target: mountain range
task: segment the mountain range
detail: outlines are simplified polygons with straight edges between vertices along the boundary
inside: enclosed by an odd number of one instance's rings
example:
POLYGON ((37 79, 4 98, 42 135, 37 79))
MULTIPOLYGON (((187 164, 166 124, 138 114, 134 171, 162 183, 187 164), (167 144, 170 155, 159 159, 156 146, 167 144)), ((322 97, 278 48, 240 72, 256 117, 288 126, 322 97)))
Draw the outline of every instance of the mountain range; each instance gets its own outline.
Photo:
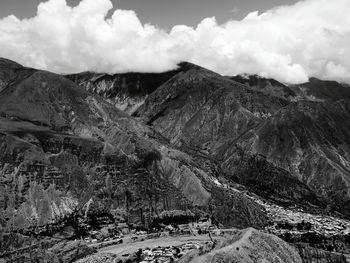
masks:
MULTIPOLYGON (((242 191, 285 207, 297 206, 319 214, 328 214, 350 218, 350 85, 312 78, 306 83, 291 85, 255 75, 224 76, 188 62, 180 63, 177 69, 162 73, 137 73, 111 74, 88 72, 70 75, 62 75, 25 67, 6 59, 0 59, 0 164, 2 178, 0 182, 0 208, 7 216, 0 222, 3 229, 10 229, 14 226, 10 209, 20 210, 21 202, 28 199, 23 184, 32 189, 32 183, 53 182, 59 185, 64 197, 79 200, 85 199, 84 191, 103 207, 107 204, 116 209, 127 209, 129 223, 148 227, 151 219, 166 210, 189 210, 198 214, 210 216, 214 222, 224 227, 254 227, 260 229, 267 225, 270 219, 262 206, 242 193, 242 191), (67 165, 87 174, 86 178, 69 171, 67 165), (24 193, 13 202, 13 186, 24 193), (61 176, 56 177, 49 172, 53 169, 61 176), (88 181, 86 188, 82 188, 84 180, 88 181)), ((29 215, 25 222, 31 221, 29 215)))

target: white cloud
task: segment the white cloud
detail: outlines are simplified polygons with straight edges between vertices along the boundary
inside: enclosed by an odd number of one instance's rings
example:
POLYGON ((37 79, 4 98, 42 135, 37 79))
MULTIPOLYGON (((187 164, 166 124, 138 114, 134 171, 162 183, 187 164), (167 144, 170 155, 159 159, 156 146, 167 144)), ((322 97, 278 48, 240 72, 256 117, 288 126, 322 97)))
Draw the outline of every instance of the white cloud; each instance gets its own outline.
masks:
POLYGON ((262 14, 255 12, 249 14, 241 21, 233 20, 221 25, 217 24, 215 18, 206 18, 195 28, 182 25, 175 26, 169 33, 150 24, 142 24, 133 11, 117 10, 107 20, 106 15, 113 7, 110 0, 82 0, 77 7, 69 7, 65 0, 50 0, 39 5, 37 15, 33 18, 21 20, 13 16, 0 19, 0 55, 17 61, 25 65, 60 72, 74 72, 88 70, 114 72, 137 71, 149 71, 158 72, 173 68, 180 61, 190 61, 223 74, 233 75, 241 73, 260 74, 293 83, 306 81, 309 75, 324 78, 332 78, 343 81, 350 81, 350 7, 349 0, 305 0, 291 6, 277 7, 262 14))

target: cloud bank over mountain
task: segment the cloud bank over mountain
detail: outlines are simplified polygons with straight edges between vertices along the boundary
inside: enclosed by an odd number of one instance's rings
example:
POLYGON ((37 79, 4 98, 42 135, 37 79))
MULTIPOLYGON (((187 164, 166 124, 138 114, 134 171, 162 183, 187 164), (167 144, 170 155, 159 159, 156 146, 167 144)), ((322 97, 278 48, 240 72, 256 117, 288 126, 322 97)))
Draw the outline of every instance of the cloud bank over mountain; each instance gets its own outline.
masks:
POLYGON ((70 7, 65 0, 51 0, 39 4, 36 17, 21 20, 13 15, 0 19, 0 56, 15 60, 29 66, 51 70, 61 73, 68 73, 89 70, 111 72, 139 71, 144 72, 158 72, 174 68, 179 61, 189 61, 203 66, 223 74, 231 75, 243 73, 259 74, 277 79, 284 82, 295 83, 306 81, 309 76, 334 79, 350 82, 350 9, 349 0, 307 0, 299 2, 294 5, 277 7, 264 13, 252 12, 240 21, 233 20, 223 24, 218 24, 214 17, 205 19, 195 28, 184 25, 176 25, 168 32, 150 24, 143 24, 134 11, 117 9, 108 17, 107 13, 114 8, 110 0, 82 0, 78 6, 70 7))

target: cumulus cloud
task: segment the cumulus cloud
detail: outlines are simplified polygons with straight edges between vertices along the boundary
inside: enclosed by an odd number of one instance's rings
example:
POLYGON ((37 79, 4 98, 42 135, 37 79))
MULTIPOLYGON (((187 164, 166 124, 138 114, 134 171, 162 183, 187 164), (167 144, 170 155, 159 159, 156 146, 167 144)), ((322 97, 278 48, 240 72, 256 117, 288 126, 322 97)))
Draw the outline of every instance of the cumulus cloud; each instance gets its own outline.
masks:
POLYGON ((29 66, 65 73, 89 70, 111 72, 139 71, 144 72, 158 72, 174 68, 179 61, 189 61, 226 75, 233 75, 242 73, 259 74, 277 79, 284 82, 295 83, 306 81, 309 76, 350 81, 350 9, 349 0, 305 0, 290 6, 277 7, 264 13, 252 12, 240 21, 233 20, 219 25, 214 18, 206 18, 195 28, 180 24, 175 26, 168 32, 149 24, 143 24, 138 18, 134 11, 116 9, 112 15, 107 17, 108 12, 113 8, 111 0, 82 0, 76 8, 68 6, 66 0, 50 0, 40 4, 35 17, 21 20, 13 15, 0 19, 0 55, 29 66))

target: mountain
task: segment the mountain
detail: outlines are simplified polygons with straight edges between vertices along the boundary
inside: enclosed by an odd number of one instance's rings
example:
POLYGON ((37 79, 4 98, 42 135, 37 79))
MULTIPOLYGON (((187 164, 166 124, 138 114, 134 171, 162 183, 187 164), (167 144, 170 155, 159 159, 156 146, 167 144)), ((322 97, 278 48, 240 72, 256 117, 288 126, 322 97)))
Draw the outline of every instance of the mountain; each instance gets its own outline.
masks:
MULTIPOLYGON (((171 143, 195 156, 209 160, 219 166, 214 169, 221 171, 220 174, 231 180, 250 186, 247 182, 252 180, 244 172, 242 176, 231 176, 236 172, 228 173, 227 170, 234 171, 248 167, 252 168, 251 163, 258 162, 254 156, 247 156, 242 158, 247 166, 232 159, 222 159, 223 154, 221 145, 225 145, 241 138, 250 130, 256 127, 265 120, 267 120, 281 109, 287 106, 290 102, 280 97, 269 95, 263 92, 240 84, 220 75, 194 65, 188 71, 179 73, 161 86, 147 98, 145 102, 134 114, 167 138, 171 143), (229 163, 226 168, 225 163, 229 163)), ((264 169, 273 174, 274 184, 266 180, 266 177, 259 175, 259 180, 255 179, 253 186, 262 189, 261 183, 274 190, 274 194, 284 196, 300 202, 304 199, 312 200, 319 205, 318 199, 306 184, 282 169, 266 162, 264 169)), ((262 171, 259 166, 255 168, 259 174, 262 171)), ((201 160, 202 165, 208 161, 201 160)))
MULTIPOLYGON (((242 170, 244 160, 258 157, 259 161, 266 162, 276 169, 280 169, 280 174, 286 174, 291 178, 295 178, 310 187, 313 192, 327 200, 333 208, 350 216, 349 197, 349 148, 350 142, 348 136, 350 129, 350 101, 346 100, 324 103, 323 102, 307 101, 294 102, 280 110, 254 128, 248 131, 238 139, 233 139, 229 142, 222 143, 216 157, 221 160, 222 167, 227 173, 244 178, 253 173, 262 175, 262 167, 254 173, 251 162, 246 164, 246 168, 242 170)), ((272 173, 265 174, 265 180, 270 180, 272 173)))
POLYGON ((334 81, 326 80, 321 80, 313 77, 309 79, 309 81, 301 84, 287 85, 270 78, 266 78, 256 75, 236 75, 238 76, 227 77, 232 80, 236 81, 249 87, 262 91, 267 94, 284 98, 291 101, 307 100, 318 101, 336 101, 342 99, 350 99, 350 86, 347 84, 334 81))
MULTIPOLYGON (((37 203, 30 201, 29 195, 36 187, 34 183, 43 184, 45 188, 53 182, 57 185, 65 198, 74 198, 78 204, 87 198, 93 198, 98 213, 105 213, 105 207, 127 210, 127 221, 144 227, 150 224, 153 217, 165 210, 195 210, 197 215, 208 214, 219 223, 228 226, 253 226, 261 229, 267 222, 267 217, 261 206, 241 194, 225 192, 215 182, 215 174, 201 168, 191 156, 173 147, 163 135, 117 108, 99 95, 90 92, 63 76, 44 71, 29 69, 3 59, 2 65, 9 63, 10 72, 14 66, 13 74, 0 93, 0 121, 1 177, 0 186, 3 190, 1 200, 9 200, 14 191, 10 186, 21 189, 21 198, 26 201, 23 207, 18 207, 21 203, 12 204, 8 201, 1 207, 9 213, 8 220, 12 212, 7 208, 14 205, 16 209, 21 209, 16 220, 23 220, 29 224, 30 218, 26 214, 29 208, 39 211, 41 207, 33 208, 37 203), (229 216, 225 215, 220 207, 222 198, 228 202, 229 216)), ((44 222, 52 219, 50 214, 44 219, 37 219, 44 222)), ((4 70, 0 75, 6 75, 7 67, 3 66, 0 70, 4 70)))
POLYGON ((348 86, 335 82, 310 79, 310 83, 302 84, 298 86, 288 86, 272 79, 266 79, 256 76, 228 78, 197 66, 193 65, 186 71, 180 72, 153 92, 133 115, 141 119, 168 139, 170 143, 197 157, 210 160, 218 165, 217 169, 229 180, 245 185, 261 195, 283 203, 312 204, 349 215, 348 200, 349 183, 348 149, 349 143, 346 134, 349 134, 348 119, 349 115, 347 103, 348 86), (341 93, 345 99, 341 101, 337 100, 341 93), (336 91, 325 99, 327 93, 331 94, 333 87, 336 91), (304 97, 298 96, 302 90, 304 97), (316 90, 320 84, 320 91, 316 90))
POLYGON ((231 76, 227 77, 234 81, 238 82, 242 84, 260 91, 262 91, 267 94, 283 98, 288 100, 295 97, 296 95, 295 91, 289 87, 289 86, 278 81, 274 79, 269 78, 265 78, 258 75, 249 75, 243 74, 245 75, 238 75, 230 77, 231 76))
POLYGON ((342 99, 350 99, 350 86, 346 84, 328 80, 322 80, 315 78, 309 78, 309 82, 298 85, 290 85, 291 89, 296 90, 297 96, 302 98, 304 97, 311 100, 332 101, 336 101, 342 99))
POLYGON ((258 176, 265 179, 259 180, 266 190, 265 195, 277 187, 270 182, 277 180, 271 178, 271 174, 275 174, 268 167, 280 170, 279 174, 284 174, 291 178, 296 178, 319 197, 328 203, 328 209, 337 210, 349 216, 349 207, 348 203, 349 197, 349 142, 347 134, 349 134, 349 111, 350 87, 346 84, 331 81, 312 78, 306 83, 295 85, 286 85, 272 79, 267 79, 256 75, 252 76, 244 75, 244 76, 229 77, 247 86, 275 96, 283 97, 292 102, 246 133, 238 139, 233 138, 229 141, 221 142, 216 157, 228 174, 246 182, 249 176, 249 184, 256 188, 258 176), (265 164, 264 169, 259 165, 259 172, 253 170, 251 158, 265 164), (270 171, 264 176, 262 170, 270 171), (268 184, 274 186, 268 188, 268 184))
MULTIPOLYGON (((94 235, 95 230, 126 224, 128 229, 147 230, 161 228, 170 222, 174 224, 193 222, 203 218, 222 228, 241 228, 252 227, 273 231, 286 240, 291 240, 295 229, 303 231, 304 223, 277 221, 279 211, 282 218, 296 209, 310 212, 309 216, 319 222, 325 213, 349 218, 350 165, 349 161, 350 105, 347 85, 335 82, 312 79, 307 83, 296 85, 286 85, 275 80, 254 76, 227 77, 187 62, 180 63, 177 69, 162 73, 140 73, 108 74, 87 72, 66 76, 24 67, 7 59, 0 59, 0 211, 4 216, 0 218, 0 229, 9 234, 39 232, 43 235, 52 228, 51 236, 68 232, 63 227, 74 227, 72 237, 94 235)), ((229 258, 234 247, 231 243, 205 256, 207 260, 229 258)), ((246 251, 255 250, 254 237, 258 232, 252 231, 242 242, 248 246, 234 255, 245 258, 246 251)), ((259 234, 260 246, 278 246, 279 240, 273 236, 259 234)), ((9 251, 22 242, 1 242, 0 250, 9 251)), ((300 239, 313 244, 305 234, 312 235, 313 227, 310 233, 301 232, 300 239)), ((285 246, 277 256, 293 251, 285 246)), ((347 226, 345 219, 338 224, 347 226)), ((344 245, 347 241, 346 237, 341 237, 344 245)), ((263 258, 269 258, 269 254, 263 253, 263 258)))
POLYGON ((73 132, 69 129, 75 129, 81 125, 97 125, 102 122, 111 119, 109 111, 115 111, 112 113, 117 114, 117 111, 112 107, 102 101, 91 96, 84 89, 75 87, 76 85, 63 77, 48 72, 38 71, 34 71, 30 74, 23 76, 20 74, 16 75, 17 80, 8 84, 1 92, 0 99, 0 111, 3 117, 8 117, 29 122, 50 128, 56 131, 73 132))
POLYGON ((16 71, 21 70, 23 67, 15 62, 5 59, 0 59, 0 80, 1 78, 0 87, 0 91, 10 82, 14 80, 16 75, 16 71))
MULTIPOLYGON (((139 107, 134 111, 125 110, 163 136, 170 144, 194 157, 196 162, 207 171, 223 175, 229 180, 245 185, 262 195, 284 203, 307 203, 347 213, 348 189, 348 142, 345 136, 348 132, 347 121, 348 114, 346 101, 350 98, 350 87, 345 84, 312 78, 306 83, 295 85, 288 85, 275 80, 254 75, 240 75, 232 77, 226 77, 193 64, 184 62, 180 64, 177 70, 158 75, 163 80, 154 82, 148 88, 143 87, 144 95, 139 107)), ((111 86, 117 95, 113 99, 134 98, 129 93, 119 93, 119 85, 111 86)), ((129 90, 140 85, 129 79, 129 90)), ((85 78, 83 73, 82 76, 76 75, 76 79, 85 78)), ((84 87, 89 90, 89 86, 78 81, 84 87)), ((139 75, 134 75, 135 79, 139 80, 139 75)), ((86 82, 94 82, 93 77, 86 82)))
POLYGON ((227 138, 238 137, 248 129, 256 125, 261 120, 272 114, 280 108, 288 104, 288 101, 277 97, 268 96, 261 92, 246 87, 230 80, 218 74, 195 65, 191 65, 188 70, 179 73, 161 86, 158 89, 148 96, 144 103, 133 115, 142 119, 149 125, 166 137, 171 143, 180 147, 188 147, 193 148, 197 151, 206 152, 210 151, 215 142, 227 138))
POLYGON ((178 73, 186 69, 186 63, 181 63, 177 69, 162 73, 141 73, 133 72, 129 73, 113 74, 114 75, 103 73, 85 72, 77 74, 66 75, 66 77, 70 79, 87 90, 101 96, 112 104, 118 108, 131 114, 142 104, 146 97, 162 84, 178 73))

